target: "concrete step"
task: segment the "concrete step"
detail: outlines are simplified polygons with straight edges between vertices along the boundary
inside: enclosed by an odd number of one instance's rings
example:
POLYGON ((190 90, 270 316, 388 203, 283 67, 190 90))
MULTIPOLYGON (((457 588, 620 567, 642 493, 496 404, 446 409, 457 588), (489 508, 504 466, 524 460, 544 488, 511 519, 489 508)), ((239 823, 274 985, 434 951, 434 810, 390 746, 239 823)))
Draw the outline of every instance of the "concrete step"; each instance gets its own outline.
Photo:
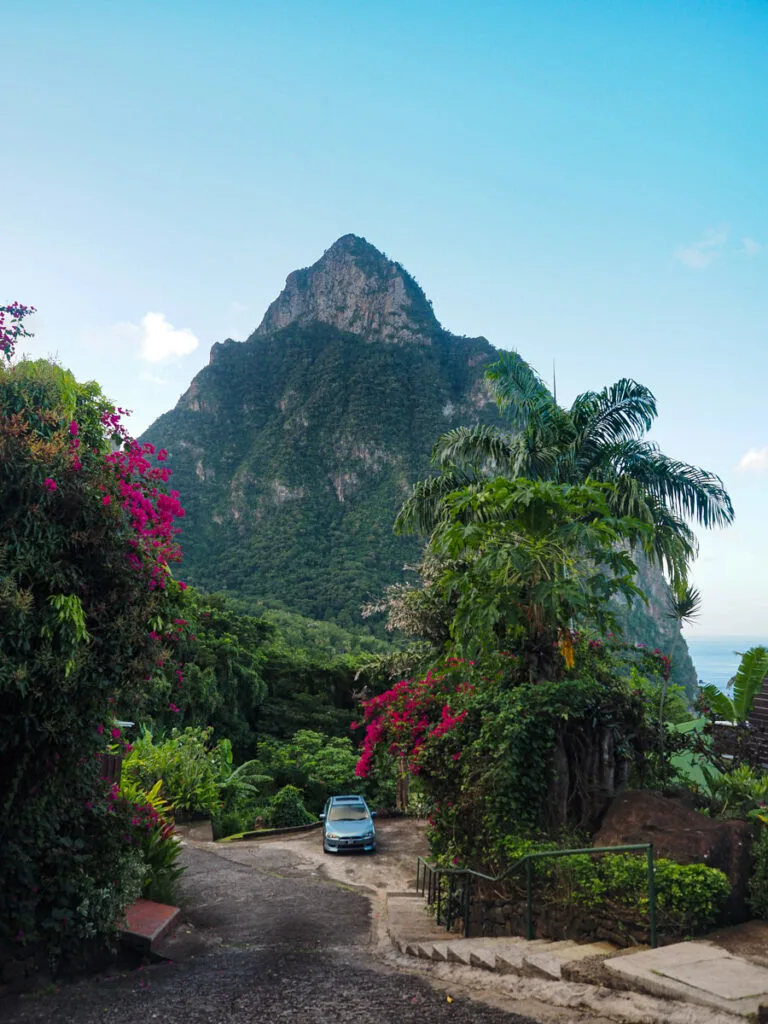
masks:
POLYGON ((392 942, 403 954, 432 959, 432 945, 443 943, 451 937, 444 926, 438 925, 426 906, 422 896, 411 894, 389 894, 387 901, 388 931, 392 942))
MULTIPOLYGON (((532 944, 521 938, 510 937, 510 938, 480 937, 476 938, 452 940, 449 944, 447 961, 490 970, 497 970, 497 961, 500 957, 512 959, 525 947, 532 944)), ((545 940, 534 940, 537 945, 545 940)))
POLYGON ((554 943, 549 947, 545 946, 533 951, 526 951, 523 958, 521 973, 528 976, 535 976, 558 980, 562 979, 562 971, 564 966, 575 961, 597 956, 609 957, 617 952, 617 947, 608 941, 582 944, 573 943, 562 945, 554 943))
POLYGON ((528 940, 522 939, 515 941, 510 939, 507 945, 499 947, 496 953, 495 970, 501 974, 511 974, 522 975, 525 958, 535 952, 557 945, 551 940, 544 939, 528 940))
POLYGON ((154 947, 173 926, 180 914, 180 908, 144 899, 140 899, 124 910, 124 917, 118 928, 118 932, 123 942, 143 951, 152 951, 154 947))
POLYGON ((757 1019, 763 1007, 768 1007, 768 969, 753 963, 742 957, 732 955, 725 949, 708 941, 690 941, 605 960, 602 965, 606 972, 637 991, 705 1006, 746 1018, 757 1019))

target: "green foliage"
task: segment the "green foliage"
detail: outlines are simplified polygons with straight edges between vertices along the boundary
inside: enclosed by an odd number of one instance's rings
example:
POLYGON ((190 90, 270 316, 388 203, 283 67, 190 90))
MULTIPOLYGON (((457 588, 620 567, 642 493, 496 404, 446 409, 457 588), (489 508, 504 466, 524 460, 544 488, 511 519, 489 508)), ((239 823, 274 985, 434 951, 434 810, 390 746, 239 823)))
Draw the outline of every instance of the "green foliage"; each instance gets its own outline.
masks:
POLYGON ((268 647, 274 635, 274 628, 263 620, 236 612, 231 603, 222 597, 202 595, 189 586, 184 594, 179 616, 157 640, 157 658, 162 664, 162 685, 158 685, 156 702, 151 716, 154 724, 164 729, 205 724, 211 727, 214 738, 228 737, 240 759, 253 752, 255 727, 268 690, 264 675, 268 647))
POLYGON ((646 703, 649 717, 658 721, 661 716, 667 725, 675 725, 687 722, 691 719, 691 712, 684 688, 673 684, 668 685, 665 692, 658 684, 658 680, 643 674, 636 666, 632 666, 630 674, 630 683, 633 688, 639 691, 646 703), (663 707, 661 697, 664 696, 663 707))
POLYGON ((288 785, 279 790, 269 803, 269 824, 275 828, 294 827, 312 823, 317 819, 309 813, 304 805, 301 791, 294 786, 288 785))
POLYGON ((768 650, 764 647, 756 646, 742 654, 739 666, 732 682, 733 696, 728 696, 711 683, 701 687, 701 696, 704 702, 718 718, 735 723, 743 723, 747 721, 751 712, 755 697, 761 690, 763 681, 768 674, 768 650))
POLYGON ((473 401, 473 389, 480 388, 484 364, 495 352, 483 339, 458 339, 442 333, 433 318, 429 345, 363 344, 360 337, 324 324, 295 325, 239 343, 216 346, 211 364, 200 372, 192 386, 197 400, 185 399, 148 429, 146 439, 161 442, 169 451, 174 480, 185 497, 184 571, 188 580, 210 591, 223 591, 318 620, 332 620, 346 629, 364 629, 359 608, 401 577, 402 565, 418 559, 420 545, 415 539, 393 536, 392 523, 404 493, 413 481, 427 472, 433 438, 450 423, 498 420, 494 407, 473 401))
POLYGON ((273 778, 263 772, 259 761, 251 760, 235 766, 231 742, 225 738, 212 746, 212 728, 187 727, 182 730, 174 729, 167 738, 156 742, 151 732, 145 729, 123 764, 124 792, 148 791, 161 784, 168 803, 175 814, 202 814, 211 817, 215 839, 251 829, 261 805, 266 801, 266 791, 273 778))
POLYGON ((174 729, 167 739, 156 742, 151 731, 144 730, 123 764, 123 776, 147 792, 161 780, 165 797, 175 812, 213 814, 221 805, 218 752, 210 746, 211 730, 199 727, 187 727, 182 730, 174 729))
POLYGON ((143 792, 134 779, 121 779, 120 795, 136 811, 149 811, 145 826, 138 829, 138 845, 144 869, 142 896, 147 899, 172 905, 176 903, 178 880, 186 869, 180 865, 181 846, 174 832, 171 807, 161 794, 162 780, 158 780, 148 792, 143 792))
POLYGON ((444 515, 431 540, 436 553, 450 560, 441 582, 447 599, 456 601, 451 633, 462 652, 471 655, 505 646, 514 636, 525 635, 522 650, 533 676, 556 673, 552 647, 575 620, 583 627, 616 625, 608 609, 608 600, 618 593, 630 599, 640 593, 633 581, 637 567, 622 546, 636 544, 646 531, 642 523, 634 519, 613 517, 609 507, 611 488, 604 485, 565 485, 499 477, 479 487, 458 491, 446 498, 444 515))
POLYGON ((143 868, 130 812, 99 777, 99 764, 109 736, 103 729, 117 711, 123 718, 143 713, 153 700, 154 652, 147 631, 155 616, 172 617, 180 594, 167 569, 146 557, 139 566, 128 561, 137 537, 128 514, 123 514, 115 466, 105 460, 111 449, 111 427, 101 421, 114 410, 95 384, 79 384, 70 373, 46 361, 21 362, 0 370, 0 781, 0 940, 23 943, 41 941, 53 957, 77 948, 83 939, 110 940, 124 905, 142 891, 143 868))
POLYGON ((344 792, 360 792, 363 788, 361 782, 354 774, 358 756, 349 737, 330 737, 311 730, 304 729, 296 732, 289 742, 282 742, 266 739, 259 744, 259 762, 261 769, 272 776, 277 787, 292 786, 302 791, 303 798, 312 810, 319 812, 329 795, 334 795, 344 792))
MULTIPOLYGON (((588 855, 580 854, 553 858, 538 858, 532 861, 535 887, 540 899, 562 906, 580 906, 606 914, 615 913, 618 918, 645 925, 649 917, 647 857, 633 854, 610 854, 588 855)), ((700 864, 682 865, 661 857, 654 862, 654 874, 657 903, 657 919, 660 930, 667 935, 685 936, 703 933, 718 922, 730 894, 730 883, 722 871, 700 864)), ((508 865, 512 865, 529 853, 583 845, 574 839, 557 842, 536 841, 512 835, 506 838, 504 845, 508 865)), ((509 875, 509 885, 522 895, 522 871, 509 875)))
POLYGON ((177 883, 186 868, 179 864, 182 848, 180 842, 175 836, 172 823, 156 824, 152 829, 148 829, 141 839, 141 855, 145 870, 142 895, 147 899, 173 906, 177 902, 178 892, 177 883))
POLYGON ((754 869, 749 884, 749 902, 752 912, 756 917, 764 920, 768 919, 768 828, 764 825, 759 830, 752 848, 754 863, 754 869))
POLYGON ((748 764, 739 764, 730 771, 722 773, 703 768, 708 790, 710 795, 710 814, 720 818, 744 819, 760 811, 768 805, 768 773, 754 770, 748 764))
MULTIPOLYGON (((730 894, 730 883, 722 871, 700 864, 681 865, 669 860, 660 859, 655 862, 655 882, 659 925, 662 930, 680 935, 700 934, 716 923, 730 894)), ((616 855, 605 857, 599 868, 604 878, 606 898, 620 906, 638 910, 642 914, 647 913, 647 869, 643 858, 616 855)))

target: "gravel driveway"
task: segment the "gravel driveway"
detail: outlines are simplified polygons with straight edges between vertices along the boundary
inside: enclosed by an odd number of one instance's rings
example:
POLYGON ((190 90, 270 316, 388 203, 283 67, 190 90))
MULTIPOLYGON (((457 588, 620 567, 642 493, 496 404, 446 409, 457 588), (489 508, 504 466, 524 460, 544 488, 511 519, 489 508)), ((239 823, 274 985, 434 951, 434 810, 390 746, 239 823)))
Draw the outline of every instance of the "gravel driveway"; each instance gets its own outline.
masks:
POLYGON ((0 1004, 0 1019, 6 1024, 142 1024, 155 1020, 166 1024, 266 1024, 295 1021, 304 1024, 438 1024, 536 1024, 532 1020, 456 996, 453 1002, 420 978, 379 964, 370 956, 373 945, 371 902, 362 892, 342 883, 351 881, 377 890, 393 879, 398 883, 413 873, 414 849, 422 839, 411 823, 393 823, 381 827, 381 853, 373 857, 323 857, 316 834, 294 842, 234 845, 214 850, 203 844, 188 844, 183 855, 188 868, 183 880, 185 924, 168 947, 174 961, 129 972, 107 974, 64 986, 54 993, 29 996, 0 1004))

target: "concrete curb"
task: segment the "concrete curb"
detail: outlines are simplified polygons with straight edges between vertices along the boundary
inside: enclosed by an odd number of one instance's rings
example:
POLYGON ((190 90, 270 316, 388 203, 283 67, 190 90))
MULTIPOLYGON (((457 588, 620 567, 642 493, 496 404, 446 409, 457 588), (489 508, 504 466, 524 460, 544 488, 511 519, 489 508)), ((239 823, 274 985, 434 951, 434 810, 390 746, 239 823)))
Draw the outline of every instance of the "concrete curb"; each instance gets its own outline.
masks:
POLYGON ((310 823, 306 825, 271 829, 264 829, 251 831, 224 837, 214 841, 217 843, 223 843, 274 837, 293 834, 301 834, 313 831, 321 828, 323 823, 319 821, 310 823))

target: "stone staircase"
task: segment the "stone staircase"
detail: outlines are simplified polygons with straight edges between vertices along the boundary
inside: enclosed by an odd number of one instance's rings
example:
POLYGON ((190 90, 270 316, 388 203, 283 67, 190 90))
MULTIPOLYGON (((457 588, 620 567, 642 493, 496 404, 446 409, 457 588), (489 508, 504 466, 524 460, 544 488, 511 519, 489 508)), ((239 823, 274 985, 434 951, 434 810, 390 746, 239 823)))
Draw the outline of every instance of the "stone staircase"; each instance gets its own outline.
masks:
POLYGON ((437 962, 456 963, 502 974, 513 974, 560 980, 565 965, 588 958, 609 958, 617 952, 617 946, 607 942, 580 944, 571 941, 529 940, 519 937, 489 938, 465 938, 447 933, 445 929, 438 926, 426 910, 423 897, 410 894, 390 894, 388 900, 388 923, 390 939, 395 947, 403 954, 437 962))
POLYGON ((640 993, 673 1001, 676 1006, 691 1008, 686 1021, 700 1020, 702 1007, 721 1015, 716 1020, 734 1022, 743 1018, 768 1022, 768 945, 760 943, 760 956, 743 956, 707 939, 676 943, 655 949, 641 946, 621 950, 609 942, 582 943, 513 937, 464 938, 437 925, 429 913, 422 896, 411 892, 389 894, 387 907, 389 940, 401 954, 440 964, 456 964, 500 975, 552 981, 584 982, 589 986, 640 993))

